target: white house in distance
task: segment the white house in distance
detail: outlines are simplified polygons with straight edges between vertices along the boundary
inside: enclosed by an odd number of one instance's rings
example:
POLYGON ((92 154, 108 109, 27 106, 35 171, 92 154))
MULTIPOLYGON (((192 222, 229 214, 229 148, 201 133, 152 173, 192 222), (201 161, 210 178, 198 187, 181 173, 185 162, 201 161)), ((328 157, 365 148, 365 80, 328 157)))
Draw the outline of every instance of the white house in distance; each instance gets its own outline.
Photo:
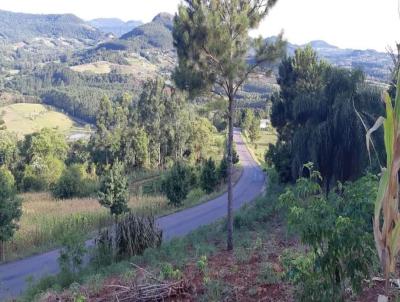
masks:
POLYGON ((260 129, 263 130, 267 130, 267 129, 270 125, 271 123, 269 119, 261 119, 260 122, 260 129))

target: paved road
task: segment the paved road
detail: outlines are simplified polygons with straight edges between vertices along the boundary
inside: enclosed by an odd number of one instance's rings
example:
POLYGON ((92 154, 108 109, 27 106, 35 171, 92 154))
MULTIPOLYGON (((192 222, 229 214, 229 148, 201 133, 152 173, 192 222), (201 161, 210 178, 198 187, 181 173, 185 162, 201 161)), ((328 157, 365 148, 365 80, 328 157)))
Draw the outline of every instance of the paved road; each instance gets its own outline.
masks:
MULTIPOLYGON (((25 289, 27 284, 26 279, 29 277, 39 278, 51 274, 56 274, 59 270, 57 260, 59 253, 58 249, 50 252, 6 264, 0 266, 0 302, 16 296, 25 289)), ((225 217, 227 209, 227 193, 213 200, 186 210, 162 217, 157 220, 158 225, 163 229, 164 235, 164 239, 168 240, 174 237, 182 236, 191 232, 200 226, 209 224, 221 218, 225 217)), ((264 173, 253 159, 242 139, 239 131, 235 128, 234 138, 241 163, 243 167, 243 174, 237 183, 234 188, 234 210, 257 197, 262 191, 265 181, 264 173)))

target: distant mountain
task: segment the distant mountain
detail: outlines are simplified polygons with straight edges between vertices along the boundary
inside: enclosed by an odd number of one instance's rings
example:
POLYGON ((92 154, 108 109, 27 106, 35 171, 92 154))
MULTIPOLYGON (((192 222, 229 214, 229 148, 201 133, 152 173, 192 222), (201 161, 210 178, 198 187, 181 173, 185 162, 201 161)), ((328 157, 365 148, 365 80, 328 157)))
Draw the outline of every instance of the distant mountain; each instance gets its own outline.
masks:
POLYGON ((143 22, 139 21, 132 20, 125 22, 117 18, 97 18, 99 19, 94 19, 87 22, 105 33, 111 33, 118 37, 122 36, 123 35, 137 27, 143 24, 143 22))
POLYGON ((293 55, 295 50, 295 49, 304 47, 309 44, 318 54, 320 58, 324 59, 336 66, 347 68, 357 68, 363 70, 367 76, 374 80, 382 81, 386 82, 390 75, 389 69, 392 65, 392 61, 389 54, 384 52, 380 52, 370 49, 365 50, 345 49, 340 48, 327 43, 327 42, 319 40, 315 41, 312 41, 306 44, 299 45, 288 43, 287 51, 289 55, 293 55))
POLYGON ((71 38, 81 40, 98 40, 103 38, 103 33, 98 29, 90 25, 81 19, 71 14, 52 14, 46 15, 18 13, 0 10, 0 39, 12 42, 19 42, 35 38, 71 38))
POLYGON ((173 15, 166 13, 161 13, 155 16, 151 22, 140 26, 125 34, 121 36, 121 40, 133 42, 141 44, 141 48, 149 48, 153 47, 165 50, 168 50, 173 48, 172 30, 173 26, 173 15))

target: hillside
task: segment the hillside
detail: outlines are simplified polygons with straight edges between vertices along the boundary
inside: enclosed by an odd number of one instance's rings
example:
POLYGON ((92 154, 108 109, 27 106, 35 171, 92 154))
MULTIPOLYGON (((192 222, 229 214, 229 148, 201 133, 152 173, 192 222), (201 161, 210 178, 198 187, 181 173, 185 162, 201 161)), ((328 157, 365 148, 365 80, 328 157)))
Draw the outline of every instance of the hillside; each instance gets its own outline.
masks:
POLYGON ((17 42, 41 37, 50 38, 60 37, 67 38, 72 38, 82 40, 100 40, 103 36, 102 32, 74 15, 70 14, 58 14, 41 15, 35 14, 17 13, 1 10, 0 11, 0 39, 12 42, 17 42))
POLYGON ((288 54, 293 56, 295 49, 310 44, 314 50, 316 50, 320 57, 326 60, 336 66, 347 68, 359 68, 365 72, 371 79, 379 81, 387 81, 388 77, 390 74, 389 69, 392 65, 392 61, 389 55, 386 53, 370 49, 365 50, 347 49, 343 49, 320 40, 315 40, 303 45, 299 45, 288 43, 288 54))
POLYGON ((154 47, 166 50, 173 48, 172 29, 173 25, 173 16, 167 13, 160 13, 149 23, 140 26, 125 34, 121 38, 121 40, 125 40, 133 43, 137 42, 142 44, 142 48, 154 47))
POLYGON ((44 106, 40 104, 25 104, 22 103, 10 105, 0 108, 0 116, 5 122, 7 130, 16 133, 19 138, 23 138, 24 135, 33 133, 39 131, 44 128, 55 128, 68 135, 82 132, 83 128, 72 120, 71 118, 64 114, 53 110, 49 107, 44 106))
POLYGON ((119 37, 129 32, 135 28, 143 24, 143 22, 134 20, 132 20, 125 22, 117 18, 97 18, 99 19, 95 19, 88 21, 88 23, 105 33, 111 33, 118 37, 119 37))

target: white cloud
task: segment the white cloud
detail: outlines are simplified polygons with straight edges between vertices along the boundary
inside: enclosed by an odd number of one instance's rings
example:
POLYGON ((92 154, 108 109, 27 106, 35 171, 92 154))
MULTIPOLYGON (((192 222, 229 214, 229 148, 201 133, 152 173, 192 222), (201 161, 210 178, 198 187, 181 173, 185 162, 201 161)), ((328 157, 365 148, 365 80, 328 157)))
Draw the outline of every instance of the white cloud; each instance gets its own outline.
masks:
MULTIPOLYGON (((320 39, 341 47, 356 48, 372 48, 384 50, 386 46, 400 40, 400 18, 398 10, 398 0, 281 0, 262 24, 257 32, 264 36, 277 35, 282 29, 289 41, 300 44, 314 40, 320 39)), ((158 13, 163 11, 174 13, 180 0, 0 0, 0 9, 25 12, 40 13, 73 13, 86 20, 101 17, 118 17, 125 20, 141 20, 148 22, 158 13)))

